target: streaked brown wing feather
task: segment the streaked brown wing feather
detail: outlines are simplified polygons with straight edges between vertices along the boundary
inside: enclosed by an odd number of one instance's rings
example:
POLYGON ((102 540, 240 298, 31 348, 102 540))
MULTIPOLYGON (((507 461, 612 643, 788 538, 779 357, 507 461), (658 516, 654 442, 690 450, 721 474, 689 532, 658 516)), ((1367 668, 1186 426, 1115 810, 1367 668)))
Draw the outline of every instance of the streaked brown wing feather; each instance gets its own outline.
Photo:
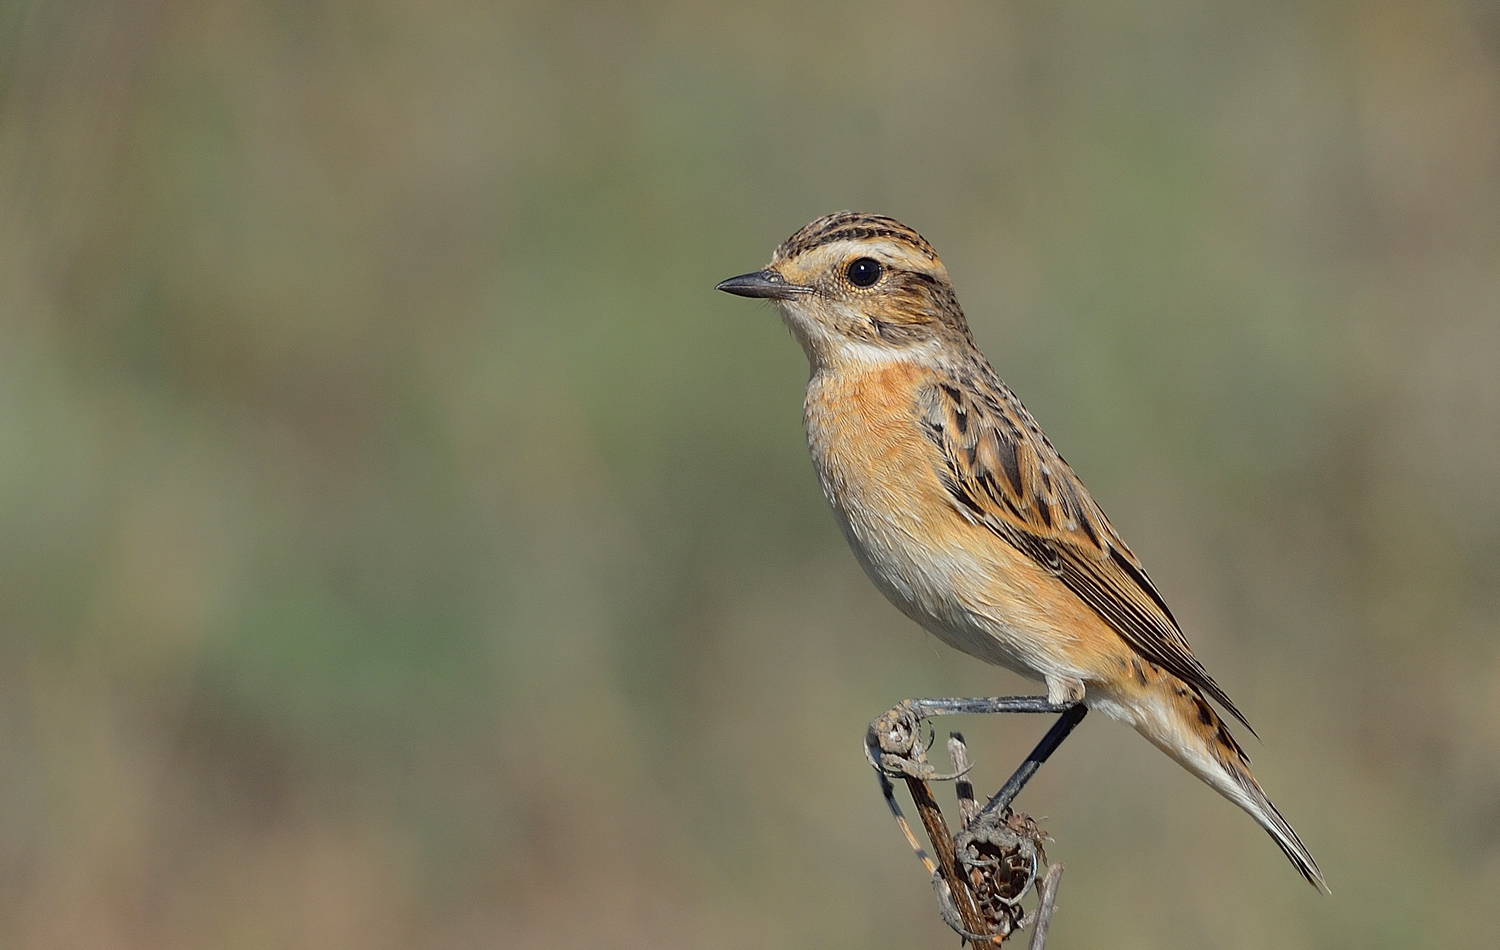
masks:
POLYGON ((924 427, 943 457, 940 475, 956 506, 1059 578, 1117 632, 1137 653, 1213 698, 1249 729, 1249 723, 1192 653, 1188 643, 1159 592, 1066 461, 1057 452, 1019 401, 986 365, 961 381, 929 387, 919 396, 924 427))

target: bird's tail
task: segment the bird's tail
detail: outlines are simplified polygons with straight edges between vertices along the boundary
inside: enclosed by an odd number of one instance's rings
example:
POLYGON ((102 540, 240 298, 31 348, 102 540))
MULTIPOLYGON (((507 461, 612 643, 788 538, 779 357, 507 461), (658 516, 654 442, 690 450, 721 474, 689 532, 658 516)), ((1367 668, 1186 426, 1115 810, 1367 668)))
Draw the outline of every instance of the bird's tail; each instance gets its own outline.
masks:
POLYGON ((1197 690, 1165 672, 1145 703, 1138 697, 1131 703, 1135 728, 1150 741, 1242 809, 1264 828, 1307 881, 1324 893, 1331 893, 1318 865, 1297 834, 1266 795, 1249 768, 1249 760, 1220 717, 1197 690))

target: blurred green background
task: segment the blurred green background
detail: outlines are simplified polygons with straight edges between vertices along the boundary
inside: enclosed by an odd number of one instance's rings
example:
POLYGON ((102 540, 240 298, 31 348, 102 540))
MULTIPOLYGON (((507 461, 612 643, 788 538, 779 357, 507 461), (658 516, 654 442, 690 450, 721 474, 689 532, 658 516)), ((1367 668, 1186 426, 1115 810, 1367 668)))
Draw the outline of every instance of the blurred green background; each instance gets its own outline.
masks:
MULTIPOLYGON (((0 943, 19 948, 951 947, 924 875, 891 824, 859 748, 866 722, 904 696, 1028 691, 1019 679, 943 649, 880 599, 849 556, 817 489, 799 430, 805 360, 769 308, 712 292, 716 280, 763 265, 776 243, 814 216, 849 207, 897 215, 943 253, 980 341, 1150 567, 1205 662, 1265 736, 1249 746, 1263 781, 1323 864, 1336 896, 1318 898, 1251 822, 1123 727, 1092 717, 1022 798, 1067 866, 1053 947, 1475 947, 1500 929, 1500 7, 1488 2, 984 2, 783 4, 10 0, 0 7, 0 943)), ((984 787, 996 786, 1044 724, 964 721, 984 787)))

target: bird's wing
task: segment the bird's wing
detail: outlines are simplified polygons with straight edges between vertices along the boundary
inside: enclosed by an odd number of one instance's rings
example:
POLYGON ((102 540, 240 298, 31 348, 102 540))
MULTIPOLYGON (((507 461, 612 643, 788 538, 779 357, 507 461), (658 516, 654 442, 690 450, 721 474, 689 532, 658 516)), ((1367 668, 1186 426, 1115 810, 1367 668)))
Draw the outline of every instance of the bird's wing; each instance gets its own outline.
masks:
POLYGON ((1209 695, 1249 729, 1249 723, 1195 657, 1167 605, 1135 557, 1065 460, 1059 455, 1022 404, 986 365, 956 382, 940 382, 925 388, 919 395, 919 409, 927 436, 941 452, 939 474, 956 507, 970 520, 983 525, 1064 582, 1067 587, 1109 624, 1139 655, 1209 695))

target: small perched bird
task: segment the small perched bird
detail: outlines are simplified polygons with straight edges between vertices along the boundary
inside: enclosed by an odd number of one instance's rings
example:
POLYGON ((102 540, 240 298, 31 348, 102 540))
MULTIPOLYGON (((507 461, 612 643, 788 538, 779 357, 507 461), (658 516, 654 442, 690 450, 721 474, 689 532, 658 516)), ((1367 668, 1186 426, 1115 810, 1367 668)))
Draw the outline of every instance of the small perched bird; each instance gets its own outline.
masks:
POLYGON ((1084 704, 1128 725, 1256 819, 1312 885, 1328 890, 1314 858, 1253 777, 1246 755, 1208 700, 1250 727, 1228 696, 1198 661, 1158 590, 1082 483, 976 347, 945 268, 933 248, 916 231, 888 217, 843 211, 811 222, 782 243, 765 269, 724 280, 718 290, 773 301, 811 363, 804 412, 808 442, 821 486, 854 553, 872 581, 901 611, 954 648, 1045 683, 1051 704, 1084 704))

